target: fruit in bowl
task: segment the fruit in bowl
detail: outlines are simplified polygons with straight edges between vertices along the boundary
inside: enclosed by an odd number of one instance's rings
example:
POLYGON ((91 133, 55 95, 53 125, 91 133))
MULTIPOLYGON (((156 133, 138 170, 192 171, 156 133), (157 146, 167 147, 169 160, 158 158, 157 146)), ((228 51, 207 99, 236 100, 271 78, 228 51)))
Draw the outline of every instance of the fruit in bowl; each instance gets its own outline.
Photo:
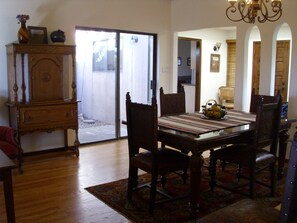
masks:
POLYGON ((224 117, 227 113, 224 106, 221 105, 216 102, 216 101, 212 99, 208 101, 207 102, 205 106, 202 106, 202 112, 204 116, 210 119, 220 119, 224 118, 224 117))

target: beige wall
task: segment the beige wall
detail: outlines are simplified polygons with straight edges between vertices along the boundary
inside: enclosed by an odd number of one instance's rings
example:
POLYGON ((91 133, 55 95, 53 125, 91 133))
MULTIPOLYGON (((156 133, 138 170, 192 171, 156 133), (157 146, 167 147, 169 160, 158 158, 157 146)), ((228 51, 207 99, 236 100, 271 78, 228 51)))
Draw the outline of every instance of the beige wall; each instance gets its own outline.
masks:
MULTIPOLYGON (((1 0, 0 15, 0 31, 1 29, 0 41, 0 125, 8 125, 8 119, 7 108, 4 103, 7 101, 6 50, 5 45, 17 40, 16 33, 20 26, 17 22, 16 17, 17 14, 26 14, 30 15, 30 19, 26 24, 32 26, 42 26, 47 27, 48 34, 54 30, 60 29, 66 32, 66 44, 75 44, 75 40, 74 35, 76 26, 82 26, 136 31, 154 33, 158 33, 158 55, 159 59, 158 64, 158 75, 167 78, 168 74, 169 61, 170 35, 170 0, 27 0, 23 1, 15 0, 1 0)), ((24 152, 59 147, 63 146, 63 133, 58 131, 50 134, 44 133, 35 133, 22 137, 24 152)))
MULTIPOLYGON (((230 22, 225 15, 225 11, 228 4, 228 0, 110 0, 28 0, 24 1, 16 0, 1 0, 0 15, 0 28, 1 32, 0 39, 0 125, 8 125, 7 109, 4 104, 7 99, 6 56, 5 44, 16 41, 16 34, 19 27, 15 18, 17 14, 30 14, 29 26, 46 26, 49 33, 58 28, 66 32, 67 38, 66 44, 75 44, 74 36, 75 26, 83 26, 149 32, 158 34, 158 89, 160 85, 173 92, 176 84, 177 33, 182 31, 197 30, 206 28, 231 27, 236 27, 237 49, 237 71, 235 104, 238 109, 243 108, 244 97, 247 91, 245 84, 247 72, 246 60, 248 43, 247 37, 253 25, 247 24, 230 22)), ((297 0, 285 0, 283 4, 283 16, 278 22, 272 23, 267 22, 258 26, 263 44, 262 56, 261 60, 265 65, 261 67, 261 72, 265 78, 271 79, 271 66, 273 53, 271 47, 276 30, 284 23, 288 24, 292 33, 292 57, 289 108, 289 117, 297 118, 297 89, 294 85, 297 81, 297 63, 293 62, 297 60, 297 21, 295 17, 297 5, 297 0)), ((32 151, 63 146, 62 132, 58 132, 53 134, 41 133, 25 136, 23 146, 25 151, 32 151)), ((270 92, 269 86, 263 82, 260 86, 262 93, 270 92)))

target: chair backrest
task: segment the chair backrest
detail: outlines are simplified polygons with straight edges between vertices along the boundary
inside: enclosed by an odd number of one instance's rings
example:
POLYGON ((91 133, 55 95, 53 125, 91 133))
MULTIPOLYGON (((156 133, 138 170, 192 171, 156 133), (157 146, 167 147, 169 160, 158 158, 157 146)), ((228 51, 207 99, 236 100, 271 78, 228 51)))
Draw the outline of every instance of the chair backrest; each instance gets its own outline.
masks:
POLYGON ((234 87, 221 86, 220 88, 219 86, 219 93, 218 91, 219 96, 219 100, 220 104, 223 104, 225 102, 234 102, 234 87))
POLYGON ((270 146, 270 152, 274 154, 276 154, 280 124, 281 116, 281 98, 279 94, 277 97, 277 102, 275 103, 265 103, 264 105, 264 99, 260 96, 257 111, 256 116, 254 136, 254 147, 257 148, 263 148, 267 146, 270 146))
POLYGON ((174 114, 185 113, 186 109, 185 94, 184 89, 185 88, 181 87, 181 92, 177 93, 174 93, 164 94, 163 88, 161 86, 160 91, 160 106, 161 116, 170 115, 174 114))
POLYGON ((260 97, 262 99, 264 104, 271 103, 277 103, 278 97, 280 95, 280 91, 279 90, 277 96, 263 95, 256 95, 255 93, 255 89, 253 89, 252 92, 251 97, 250 108, 250 112, 255 113, 257 112, 257 108, 260 97))
POLYGON ((139 152, 139 147, 153 152, 157 151, 158 146, 157 137, 157 106, 155 97, 152 98, 152 105, 149 105, 131 102, 131 98, 129 92, 126 95, 126 112, 128 139, 129 151, 129 155, 132 156, 139 152))
POLYGON ((280 215, 280 219, 279 223, 290 223, 297 222, 297 182, 296 184, 297 176, 297 132, 296 132, 292 143, 289 160, 286 181, 285 185, 284 196, 282 202, 280 215))

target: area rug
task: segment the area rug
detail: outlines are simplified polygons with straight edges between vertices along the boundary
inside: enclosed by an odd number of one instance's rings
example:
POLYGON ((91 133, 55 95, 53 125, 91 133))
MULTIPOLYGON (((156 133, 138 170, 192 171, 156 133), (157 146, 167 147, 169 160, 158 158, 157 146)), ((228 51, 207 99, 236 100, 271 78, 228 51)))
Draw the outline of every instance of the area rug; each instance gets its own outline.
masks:
MULTIPOLYGON (((86 190, 129 219, 137 223, 157 223, 192 222, 214 211, 231 204, 246 197, 237 193, 233 193, 223 189, 215 188, 212 192, 209 188, 209 175, 207 169, 203 168, 202 175, 200 196, 198 201, 199 205, 199 211, 195 218, 191 217, 189 210, 189 197, 168 202, 157 204, 156 203, 153 215, 148 213, 149 189, 145 188, 133 192, 133 197, 132 202, 128 202, 126 197, 127 191, 127 179, 124 179, 104 184, 94 186, 86 188, 86 190)), ((276 197, 270 197, 270 190, 262 186, 256 186, 256 200, 266 205, 273 207, 278 205, 281 201, 284 188, 285 178, 277 182, 276 197)), ((189 194, 189 181, 184 185, 181 177, 174 173, 166 175, 167 181, 165 192, 173 196, 185 196, 189 194)), ((236 168, 235 166, 228 165, 224 172, 220 169, 217 173, 217 180, 223 183, 231 185, 233 184, 237 184, 237 180, 234 175, 236 168)), ((150 174, 145 174, 140 176, 139 177, 139 184, 150 182, 150 174)), ((260 178, 264 181, 268 181, 269 177, 269 172, 261 174, 260 178)), ((164 197, 158 194, 156 199, 163 199, 164 197)), ((243 187, 242 191, 248 191, 248 187, 243 187)), ((164 191, 160 186, 159 190, 164 191)), ((243 179, 240 183, 245 183, 243 179)))

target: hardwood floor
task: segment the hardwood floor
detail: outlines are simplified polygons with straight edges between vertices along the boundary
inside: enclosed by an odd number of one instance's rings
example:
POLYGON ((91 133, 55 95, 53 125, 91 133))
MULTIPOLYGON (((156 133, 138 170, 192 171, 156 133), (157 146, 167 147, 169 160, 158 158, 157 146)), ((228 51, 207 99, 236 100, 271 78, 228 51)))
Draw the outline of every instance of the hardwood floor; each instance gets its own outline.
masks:
MULTIPOLYGON (((16 221, 18 223, 89 223, 106 222, 110 223, 125 222, 131 222, 125 218, 96 198, 85 190, 86 187, 104 183, 128 177, 128 149, 127 140, 120 140, 118 141, 108 142, 82 146, 80 148, 80 157, 78 158, 69 151, 58 151, 35 155, 29 155, 24 157, 24 173, 20 175, 17 169, 13 170, 13 181, 16 221)), ((6 222, 5 208, 3 198, 3 187, 1 183, 0 192, 0 222, 6 222)))

